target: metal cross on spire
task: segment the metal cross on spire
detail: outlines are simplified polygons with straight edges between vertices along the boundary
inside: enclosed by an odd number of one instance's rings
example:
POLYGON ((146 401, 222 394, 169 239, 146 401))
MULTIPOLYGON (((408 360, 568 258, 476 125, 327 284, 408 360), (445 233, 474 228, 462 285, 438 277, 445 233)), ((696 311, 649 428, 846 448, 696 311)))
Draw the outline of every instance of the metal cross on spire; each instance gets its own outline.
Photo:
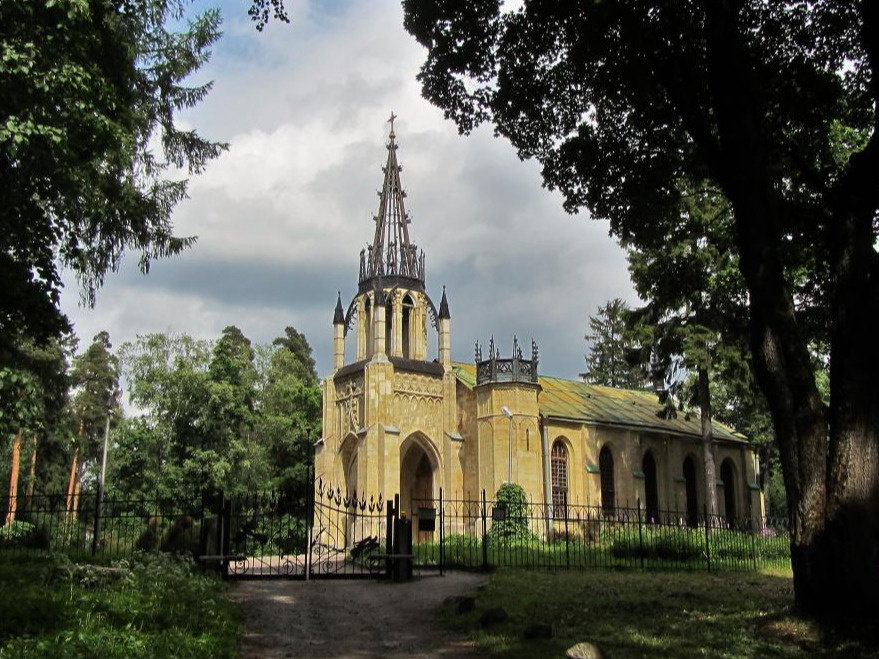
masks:
POLYGON ((398 116, 394 114, 393 110, 388 121, 391 125, 389 136, 391 140, 395 138, 394 126, 394 122, 397 117, 398 119, 398 116))

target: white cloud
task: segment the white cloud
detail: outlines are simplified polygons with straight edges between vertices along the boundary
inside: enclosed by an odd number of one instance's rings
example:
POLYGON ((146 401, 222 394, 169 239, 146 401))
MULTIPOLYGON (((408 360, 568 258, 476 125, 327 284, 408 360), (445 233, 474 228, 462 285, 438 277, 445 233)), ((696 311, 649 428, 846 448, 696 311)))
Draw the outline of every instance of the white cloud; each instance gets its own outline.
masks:
POLYGON ((494 138, 487 126, 465 138, 421 97, 416 77, 424 52, 404 31, 398 2, 361 0, 349 3, 292 2, 292 26, 273 24, 262 34, 255 32, 240 3, 223 10, 228 22, 211 64, 198 80, 214 79, 214 92, 181 119, 212 139, 228 141, 232 148, 191 183, 191 199, 179 206, 174 219, 179 234, 200 236, 196 248, 170 261, 156 263, 149 277, 138 276, 131 257, 100 293, 95 310, 78 309, 75 286, 64 295, 63 304, 83 341, 106 328, 117 345, 139 333, 158 331, 187 332, 199 337, 216 337, 225 325, 236 324, 255 342, 268 342, 290 323, 307 334, 323 374, 331 360, 331 319, 337 289, 346 304, 355 291, 359 251, 371 238, 388 128, 385 120, 392 109, 400 116, 396 125, 413 240, 426 251, 428 288, 436 303, 446 283, 453 317, 454 358, 471 360, 473 342, 494 335, 505 352, 514 332, 524 340, 533 335, 541 346, 541 371, 574 378, 582 370, 586 319, 601 304, 616 295, 635 301, 621 250, 607 236, 607 225, 562 212, 560 197, 543 189, 537 164, 520 162, 507 142, 494 138))

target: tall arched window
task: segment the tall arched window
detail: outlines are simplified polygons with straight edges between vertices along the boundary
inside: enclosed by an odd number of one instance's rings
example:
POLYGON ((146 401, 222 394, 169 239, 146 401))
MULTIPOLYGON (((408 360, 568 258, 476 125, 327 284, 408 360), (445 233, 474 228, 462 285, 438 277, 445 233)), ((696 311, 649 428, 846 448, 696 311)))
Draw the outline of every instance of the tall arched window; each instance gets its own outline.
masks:
POLYGON ((658 523, 659 519, 659 503, 658 492, 657 465, 652 453, 648 451, 644 456, 642 462, 642 470, 645 476, 645 506, 646 518, 649 523, 658 523))
POLYGON ((720 474, 720 478, 723 484, 724 494, 724 510, 727 524, 732 527, 735 523, 736 519, 735 471, 732 461, 728 458, 721 464, 720 474))
POLYGON ((410 336, 411 330, 411 318, 414 307, 414 303, 411 296, 408 294, 403 298, 402 305, 402 354, 404 358, 411 359, 412 356, 410 336))
POLYGON ((605 513, 614 513, 616 505, 615 498, 614 473, 614 460, 609 446, 605 445, 601 450, 599 456, 599 465, 601 484, 601 502, 602 508, 605 513))
POLYGON ((553 507, 553 518, 565 517, 565 505, 567 501, 568 487, 568 453, 565 445, 561 440, 557 440, 552 446, 551 455, 551 475, 553 507))
POLYGON ((373 353, 373 327, 372 306, 371 299, 367 296, 365 300, 364 312, 365 338, 366 342, 365 351, 365 357, 370 358, 373 353))
POLYGON ((691 456, 685 458, 683 465, 683 475, 685 482, 687 524, 692 527, 698 526, 698 507, 697 494, 696 471, 694 460, 691 456))

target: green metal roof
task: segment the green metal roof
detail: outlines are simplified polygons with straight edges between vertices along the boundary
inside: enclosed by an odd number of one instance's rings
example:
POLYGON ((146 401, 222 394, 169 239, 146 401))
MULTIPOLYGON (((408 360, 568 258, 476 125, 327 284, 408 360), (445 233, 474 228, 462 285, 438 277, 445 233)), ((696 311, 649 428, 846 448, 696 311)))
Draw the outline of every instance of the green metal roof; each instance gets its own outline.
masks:
MULTIPOLYGON (((664 419, 657 415, 661 407, 654 392, 620 389, 553 377, 541 376, 539 382, 541 389, 538 400, 540 414, 545 417, 583 423, 598 424, 634 429, 642 429, 663 433, 701 437, 701 425, 698 411, 689 413, 679 413, 676 419, 664 419)), ((458 380, 470 390, 476 386, 476 364, 452 363, 458 380)), ((714 439, 736 442, 747 442, 747 438, 723 424, 713 422, 714 439)))

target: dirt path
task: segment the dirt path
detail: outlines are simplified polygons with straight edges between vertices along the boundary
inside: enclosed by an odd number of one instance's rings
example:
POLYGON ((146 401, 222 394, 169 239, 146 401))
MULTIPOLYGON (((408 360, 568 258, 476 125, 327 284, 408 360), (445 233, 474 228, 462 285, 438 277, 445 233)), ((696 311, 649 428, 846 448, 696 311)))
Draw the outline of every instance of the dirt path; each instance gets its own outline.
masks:
POLYGON ((447 596, 470 594, 485 580, 480 574, 452 573, 445 576, 425 576, 403 584, 368 581, 247 581, 236 584, 230 597, 241 605, 246 629, 242 644, 242 655, 247 658, 291 657, 304 659, 381 657, 390 659, 415 658, 424 659, 461 657, 468 658, 478 656, 469 642, 444 630, 435 622, 434 610, 447 596))

